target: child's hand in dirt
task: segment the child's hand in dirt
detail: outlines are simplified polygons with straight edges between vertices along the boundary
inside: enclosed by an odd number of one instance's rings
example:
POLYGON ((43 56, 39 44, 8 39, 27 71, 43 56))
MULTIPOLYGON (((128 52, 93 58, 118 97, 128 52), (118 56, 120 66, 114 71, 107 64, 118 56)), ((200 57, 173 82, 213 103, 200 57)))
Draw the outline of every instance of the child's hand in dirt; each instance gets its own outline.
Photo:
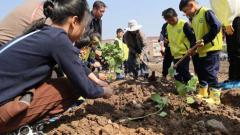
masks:
POLYGON ((103 98, 110 98, 113 94, 113 90, 109 87, 103 87, 104 93, 103 98))

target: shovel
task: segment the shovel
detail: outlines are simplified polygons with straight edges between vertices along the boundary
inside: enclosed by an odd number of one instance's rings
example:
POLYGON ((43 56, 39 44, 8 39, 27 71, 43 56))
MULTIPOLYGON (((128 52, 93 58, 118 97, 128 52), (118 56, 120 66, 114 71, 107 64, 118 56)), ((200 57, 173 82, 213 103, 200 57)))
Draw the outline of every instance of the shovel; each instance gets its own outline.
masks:
MULTIPOLYGON (((183 61, 184 60, 190 55, 189 52, 186 54, 175 64, 174 65, 173 67, 170 67, 168 71, 171 77, 174 77, 176 74, 177 76, 177 74, 176 70, 180 63, 181 64, 183 61)), ((195 50, 199 47, 199 45, 203 44, 203 42, 205 41, 201 40, 197 42, 196 42, 195 46, 194 46, 190 49, 195 50)))

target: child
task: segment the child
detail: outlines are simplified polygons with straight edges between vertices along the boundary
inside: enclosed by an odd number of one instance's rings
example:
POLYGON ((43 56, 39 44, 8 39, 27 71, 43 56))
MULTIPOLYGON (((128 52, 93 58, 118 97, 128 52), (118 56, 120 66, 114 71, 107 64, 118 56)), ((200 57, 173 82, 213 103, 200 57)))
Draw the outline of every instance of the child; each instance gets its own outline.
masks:
MULTIPOLYGON (((212 103, 220 104, 220 92, 217 88, 218 82, 217 74, 218 75, 220 63, 219 54, 220 50, 222 50, 222 40, 221 25, 217 18, 212 11, 204 7, 199 7, 196 1, 194 0, 181 0, 179 7, 181 11, 183 11, 187 16, 191 18, 192 22, 192 26, 195 33, 196 39, 198 41, 203 41, 204 45, 199 48, 198 47, 197 53, 194 60, 196 64, 195 66, 195 70, 197 73, 199 80, 200 85, 199 90, 198 89, 199 95, 197 95, 201 98, 206 98, 208 97, 208 88, 210 91, 210 95, 209 99, 207 99, 207 102, 212 103)), ((193 50, 188 51, 193 53, 193 50)))
MULTIPOLYGON (((123 64, 126 68, 126 63, 125 65, 127 58, 128 60, 128 54, 129 50, 126 44, 124 43, 123 42, 123 38, 124 32, 123 30, 119 28, 116 32, 117 36, 115 39, 114 44, 118 45, 121 49, 122 50, 122 54, 123 60, 124 62, 123 64)), ((117 79, 124 79, 124 77, 121 73, 117 73, 117 79)))
POLYGON ((14 130, 24 125, 35 122, 44 117, 51 117, 60 113, 61 113, 67 109, 81 96, 88 98, 110 97, 112 91, 106 83, 104 86, 97 85, 98 83, 94 81, 96 79, 93 73, 89 72, 88 68, 79 60, 79 50, 73 46, 73 42, 79 39, 83 32, 89 12, 88 5, 86 0, 54 0, 54 2, 50 1, 46 1, 44 4, 44 13, 46 17, 36 21, 26 34, 1 47, 0 50, 0 78, 1 82, 0 89, 0 134, 14 130), (50 79, 50 75, 55 64, 58 64, 63 70, 69 79, 50 79), (51 19, 53 25, 49 26, 45 25, 46 18, 51 19), (92 82, 89 78, 93 80, 92 82))
MULTIPOLYGON (((192 46, 193 46, 195 42, 195 36, 190 26, 186 21, 179 19, 175 10, 171 8, 167 8, 162 14, 167 23, 168 23, 166 28, 167 28, 168 37, 170 48, 171 53, 174 58, 174 63, 177 63, 187 52, 191 45, 192 46)), ((190 57, 187 57, 186 60, 185 58, 181 64, 180 63, 176 70, 177 71, 177 75, 175 77, 176 80, 185 84, 187 84, 191 77, 189 70, 189 67, 190 57)))

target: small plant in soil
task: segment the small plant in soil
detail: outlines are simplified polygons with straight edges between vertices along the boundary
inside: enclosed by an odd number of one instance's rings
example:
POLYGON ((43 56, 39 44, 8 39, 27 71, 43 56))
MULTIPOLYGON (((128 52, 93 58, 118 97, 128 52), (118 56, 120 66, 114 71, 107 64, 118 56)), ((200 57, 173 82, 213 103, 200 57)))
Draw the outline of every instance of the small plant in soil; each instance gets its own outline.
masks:
POLYGON ((184 84, 176 80, 175 79, 176 88, 180 96, 185 96, 188 94, 186 93, 191 93, 196 91, 197 83, 198 83, 198 79, 195 75, 190 79, 192 80, 189 80, 187 84, 184 84))
MULTIPOLYGON (((182 96, 187 96, 188 93, 192 93, 196 91, 196 89, 198 82, 198 77, 195 75, 193 75, 191 79, 192 80, 189 80, 187 84, 183 84, 183 83, 176 80, 175 81, 176 88, 179 95, 182 96)), ((194 97, 190 96, 189 95, 186 99, 187 104, 191 104, 190 105, 195 103, 195 101, 194 97)), ((168 71, 169 71, 169 75, 171 78, 175 78, 174 77, 177 73, 176 74, 176 70, 171 67, 168 71)))
POLYGON ((159 116, 163 117, 167 116, 167 113, 162 110, 166 107, 167 107, 168 103, 167 98, 163 97, 162 97, 158 94, 153 94, 151 97, 152 100, 156 103, 158 104, 155 106, 158 110, 159 111, 157 111, 159 116))
POLYGON ((121 72, 121 69, 120 68, 123 62, 122 51, 120 47, 118 45, 114 44, 107 43, 101 47, 102 55, 104 59, 105 59, 109 66, 109 70, 112 71, 117 72, 121 72))
POLYGON ((123 62, 122 50, 121 49, 118 45, 114 44, 106 43, 106 44, 101 46, 102 56, 106 61, 109 67, 109 69, 108 73, 109 73, 108 77, 110 81, 112 81, 114 77, 112 77, 116 74, 114 73, 120 73, 122 72, 121 68, 120 68, 123 62))
POLYGON ((167 98, 163 97, 162 97, 158 94, 154 94, 151 96, 151 100, 155 102, 158 105, 154 106, 157 108, 157 111, 146 115, 140 117, 130 118, 123 119, 118 122, 123 123, 125 123, 126 122, 140 120, 148 117, 154 115, 159 115, 161 117, 166 117, 167 115, 167 114, 164 110, 163 112, 164 108, 166 108, 168 106, 168 102, 167 98))

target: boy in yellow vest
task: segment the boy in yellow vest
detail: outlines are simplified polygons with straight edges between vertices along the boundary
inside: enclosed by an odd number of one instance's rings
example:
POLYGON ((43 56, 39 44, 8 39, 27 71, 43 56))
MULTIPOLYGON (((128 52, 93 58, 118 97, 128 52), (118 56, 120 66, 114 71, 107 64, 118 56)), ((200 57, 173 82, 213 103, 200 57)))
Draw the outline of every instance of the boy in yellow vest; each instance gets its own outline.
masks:
MULTIPOLYGON (((195 41, 195 36, 189 24, 185 21, 181 19, 178 19, 178 16, 175 10, 171 8, 169 8, 165 10, 162 14, 164 18, 168 24, 167 25, 168 41, 169 41, 170 49, 171 53, 174 58, 174 63, 178 62, 186 53, 187 55, 188 50, 191 46, 195 44, 196 40, 195 41)), ((177 74, 175 77, 176 80, 181 82, 185 84, 190 80, 192 76, 190 74, 189 69, 190 57, 187 57, 177 68, 177 74)))
MULTIPOLYGON (((221 91, 217 89, 218 81, 218 80, 217 76, 219 72, 220 62, 219 53, 222 48, 223 40, 222 42, 221 24, 218 20, 214 13, 210 10, 204 7, 200 7, 196 1, 194 0, 181 0, 179 7, 181 11, 183 11, 187 16, 191 18, 192 22, 192 27, 195 33, 196 39, 198 41, 203 41, 204 45, 198 48, 196 52, 196 56, 194 56, 194 60, 196 64, 195 66, 195 70, 197 73, 199 80, 200 86, 198 92, 199 92, 198 96, 201 98, 207 98, 206 101, 210 103, 220 104, 220 97, 221 91), (210 92, 210 97, 208 94, 208 89, 210 92)), ((195 51, 191 50, 188 51, 194 53, 195 53, 195 51)))
MULTIPOLYGON (((121 49, 122 51, 122 57, 124 62, 123 64, 126 69, 126 62, 128 58, 128 56, 129 50, 127 46, 123 41, 123 37, 124 33, 123 29, 119 28, 120 29, 117 29, 116 33, 117 35, 115 39, 114 44, 118 45, 121 49)), ((124 77, 121 73, 117 73, 117 79, 124 79, 124 77)))

